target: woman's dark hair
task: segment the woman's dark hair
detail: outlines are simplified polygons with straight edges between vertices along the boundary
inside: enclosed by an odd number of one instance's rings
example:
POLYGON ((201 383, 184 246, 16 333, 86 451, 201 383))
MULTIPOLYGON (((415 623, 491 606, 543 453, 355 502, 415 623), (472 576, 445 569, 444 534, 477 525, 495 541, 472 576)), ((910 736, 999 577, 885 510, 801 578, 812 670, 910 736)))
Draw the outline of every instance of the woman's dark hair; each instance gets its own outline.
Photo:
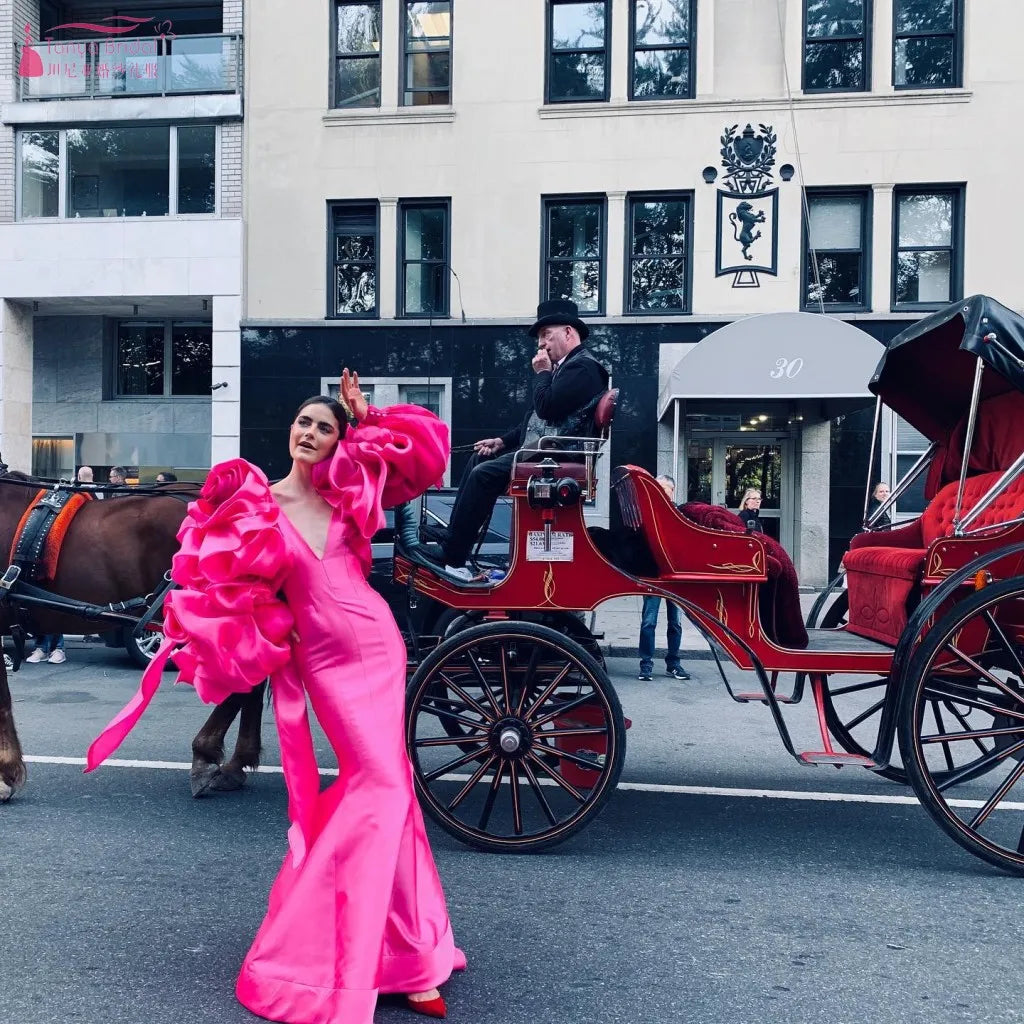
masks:
POLYGON ((168 471, 164 471, 157 475, 163 477, 163 482, 167 483, 172 482, 177 482, 178 479, 175 473, 168 471))
POLYGON ((333 414, 339 429, 339 438, 345 436, 348 417, 346 408, 335 399, 328 396, 319 395, 310 397, 301 403, 297 410, 293 419, 297 418, 306 407, 315 404, 321 404, 327 406, 333 414))

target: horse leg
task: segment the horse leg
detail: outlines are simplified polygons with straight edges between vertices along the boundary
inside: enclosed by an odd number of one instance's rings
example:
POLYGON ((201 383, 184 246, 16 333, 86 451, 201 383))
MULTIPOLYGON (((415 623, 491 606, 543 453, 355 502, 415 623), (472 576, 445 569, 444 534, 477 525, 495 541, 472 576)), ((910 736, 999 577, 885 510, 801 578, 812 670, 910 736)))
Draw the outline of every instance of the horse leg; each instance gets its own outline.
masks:
POLYGON ((261 733, 263 702, 266 684, 262 683, 248 694, 242 696, 241 718, 234 751, 231 758, 221 766, 221 774, 214 782, 212 788, 222 791, 232 791, 242 788, 245 782, 245 769, 254 770, 258 767, 261 753, 261 733))
POLYGON ((0 804, 9 801, 26 780, 26 771, 21 748, 14 723, 12 701, 5 662, 0 662, 0 804))
POLYGON ((227 732, 243 705, 244 695, 233 694, 215 708, 192 742, 193 759, 190 777, 192 795, 198 798, 209 790, 221 772, 220 763, 224 755, 224 743, 227 732))

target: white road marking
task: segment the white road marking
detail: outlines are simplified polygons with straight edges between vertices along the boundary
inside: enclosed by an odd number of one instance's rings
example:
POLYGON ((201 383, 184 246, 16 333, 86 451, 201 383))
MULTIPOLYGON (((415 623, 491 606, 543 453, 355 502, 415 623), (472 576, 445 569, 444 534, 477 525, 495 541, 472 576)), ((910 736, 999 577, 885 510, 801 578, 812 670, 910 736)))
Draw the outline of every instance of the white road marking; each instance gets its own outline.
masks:
MULTIPOLYGON (((919 805, 916 796, 814 791, 758 789, 676 785, 635 782, 620 782, 616 789, 672 795, 752 799, 768 799, 802 801, 900 805, 919 805)), ((124 759, 110 759, 103 763, 105 768, 125 768, 188 771, 192 765, 186 762, 124 759)), ((29 763, 75 766, 84 767, 85 758, 41 755, 26 755, 24 760, 29 763)), ((979 808, 985 804, 982 800, 953 799, 946 802, 952 807, 979 808)), ((266 774, 283 774, 283 767, 275 765, 261 765, 256 771, 266 774)), ((1024 802, 1006 802, 999 805, 1000 810, 1024 810, 1024 802)), ((466 782, 470 775, 453 773, 442 777, 443 781, 466 782)), ((321 775, 337 776, 338 769, 320 768, 321 775)), ((553 786, 557 785, 552 779, 542 779, 542 784, 553 786)))

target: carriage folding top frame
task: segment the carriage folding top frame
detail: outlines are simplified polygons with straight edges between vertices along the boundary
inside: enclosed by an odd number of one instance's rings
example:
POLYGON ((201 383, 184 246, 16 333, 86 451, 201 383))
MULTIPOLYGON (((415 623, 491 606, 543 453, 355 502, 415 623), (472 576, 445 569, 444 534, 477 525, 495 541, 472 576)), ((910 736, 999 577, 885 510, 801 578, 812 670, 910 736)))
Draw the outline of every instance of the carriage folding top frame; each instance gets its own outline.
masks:
POLYGON ((709 643, 730 697, 768 706, 787 751, 804 765, 858 765, 910 786, 940 826, 968 850, 999 866, 1024 875, 1024 804, 1011 800, 1024 768, 1024 320, 992 299, 975 295, 924 319, 891 341, 869 386, 878 399, 876 434, 883 402, 929 438, 931 449, 852 544, 844 559, 847 587, 834 583, 800 623, 796 579, 787 555, 763 535, 747 533, 722 510, 687 506, 684 516, 645 469, 622 465, 611 474, 620 527, 610 533, 585 527, 581 496, 592 491, 605 440, 547 439, 515 461, 509 492, 514 504, 510 567, 504 579, 467 585, 440 572, 418 540, 415 512, 408 506, 396 510, 395 580, 483 623, 449 634, 410 669, 407 741, 424 807, 452 835, 480 849, 514 851, 538 850, 564 840, 594 819, 616 785, 623 764, 627 721, 600 659, 557 630, 522 620, 532 612, 583 612, 622 595, 658 596, 678 604, 709 643), (880 517, 926 471, 927 508, 920 518, 892 529, 875 529, 880 517), (783 708, 801 702, 809 690, 820 743, 803 752, 794 744, 783 708), (722 661, 754 674, 754 690, 738 690, 729 680, 722 661))

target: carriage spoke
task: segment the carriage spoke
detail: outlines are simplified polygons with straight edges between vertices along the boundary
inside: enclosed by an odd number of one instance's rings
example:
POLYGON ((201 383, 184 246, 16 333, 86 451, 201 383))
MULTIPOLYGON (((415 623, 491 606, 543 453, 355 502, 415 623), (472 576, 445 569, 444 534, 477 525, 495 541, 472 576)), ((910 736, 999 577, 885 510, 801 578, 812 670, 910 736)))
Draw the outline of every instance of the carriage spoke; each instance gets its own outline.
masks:
POLYGON ((607 735, 608 731, 608 727, 581 727, 577 728, 543 730, 540 734, 540 738, 545 739, 552 737, 588 736, 593 735, 607 735))
POLYGON ((937 789, 942 792, 968 777, 976 777, 1006 758, 1024 749, 1024 739, 1017 743, 1002 749, 995 749, 985 756, 953 773, 937 784, 937 789))
POLYGON ((852 730, 877 713, 883 708, 886 702, 884 697, 858 715, 845 725, 848 730, 852 730))
POLYGON ((533 689, 533 680, 535 675, 540 654, 540 644, 535 644, 532 649, 529 661, 526 668, 522 682, 522 687, 515 713, 517 717, 522 717, 524 707, 533 689))
MULTIPOLYGON (((939 702, 931 702, 932 711, 940 737, 946 737, 946 731, 944 723, 941 716, 939 702)), ((954 764, 948 739, 946 739, 942 746, 944 758, 949 771, 954 770, 954 764)))
POLYGON ((491 816, 496 798, 499 791, 503 774, 506 766, 504 761, 499 761, 497 769, 491 783, 491 786, 479 819, 478 828, 482 831, 486 830, 488 824, 491 816))
POLYGON ((877 678, 868 681, 829 689, 833 697, 840 696, 878 687, 880 685, 885 685, 888 680, 881 678, 877 678))
POLYGON ((486 741, 485 737, 459 736, 446 736, 442 737, 432 737, 417 739, 413 742, 416 748, 423 748, 456 745, 464 747, 469 744, 476 744, 481 747, 486 741))
MULTIPOLYGON (((947 709, 957 720, 967 733, 972 732, 970 725, 965 716, 957 709, 955 705, 947 701, 944 702, 947 709)), ((974 738, 974 742, 983 755, 989 753, 989 749, 981 741, 981 737, 974 738)))
POLYGON ((532 723, 533 729, 539 729, 544 725, 558 717, 587 704, 593 705, 594 701, 594 693, 588 693, 559 706, 553 711, 532 723))
POLYGON ((992 614, 990 608, 983 613, 984 618, 988 624, 992 632, 997 636, 1006 652, 1014 662, 1017 672, 1024 679, 1024 662, 1021 658, 1015 645, 1010 642, 1003 629, 992 614))
POLYGON ((938 688, 933 684, 928 685, 924 693, 924 698, 946 702, 952 701, 975 709, 984 711, 994 716, 1002 715, 1019 720, 1024 722, 1024 713, 1017 712, 1002 708, 982 700, 938 688))
POLYGON ((531 788, 547 819, 552 826, 557 826, 557 820, 543 792, 534 772, 527 761, 521 761, 522 768, 527 777, 531 788))
MULTIPOLYGON (((943 743, 966 740, 976 741, 983 738, 993 738, 999 736, 1022 736, 1022 729, 1018 727, 1002 728, 993 727, 989 729, 973 730, 957 733, 928 734, 921 737, 921 742, 926 744, 943 743)), ((981 745, 982 753, 989 753, 989 749, 981 745)))
POLYGON ((529 721, 540 706, 541 707, 547 701, 571 670, 571 664, 566 664, 559 672, 551 683, 547 686, 543 692, 522 716, 524 718, 529 721))
POLYGON ((535 741, 533 748, 535 750, 541 750, 546 754, 552 755, 576 764, 592 771, 599 771, 599 765, 594 761, 555 747, 553 747, 539 741, 535 741))
POLYGON ((975 830, 979 827, 1008 793, 1024 773, 1024 761, 1021 761, 1013 770, 996 790, 971 821, 969 827, 975 830))
POLYGON ((502 644, 501 651, 500 662, 502 686, 502 690, 504 698, 504 714, 510 714, 512 707, 512 699, 510 690, 508 661, 507 656, 507 648, 502 644))
POLYGON ((1019 704, 1024 703, 1024 696, 1010 687, 1002 680, 984 668, 973 659, 962 652, 951 643, 946 646, 964 663, 980 674, 983 678, 1006 695, 1019 704))
MULTIPOLYGON (((480 741, 479 748, 447 764, 436 770, 424 775, 426 781, 435 781, 445 774, 470 762, 482 756, 485 749, 485 744, 480 741)), ((468 741, 463 739, 464 743, 468 741)))
POLYGON ((487 726, 444 709, 435 707, 431 704, 424 703, 421 707, 421 711, 439 718, 456 722, 472 729, 477 732, 487 732, 487 726))
POLYGON ((487 713, 483 707, 466 693, 462 688, 442 672, 438 675, 448 688, 463 700, 470 708, 484 719, 484 721, 490 723, 494 721, 493 717, 487 713))
POLYGON ((464 800, 494 763, 497 758, 493 753, 490 758, 481 764, 459 792, 447 806, 449 812, 454 811, 464 800))
POLYGON ((529 759, 534 762, 558 785, 572 796, 578 803, 582 804, 587 801, 573 786, 558 773, 549 767, 535 752, 531 750, 528 755, 529 759))
POLYGON ((513 827, 516 835, 522 835, 523 831, 523 827, 521 801, 517 764, 512 764, 509 771, 513 818, 513 827))
POLYGON ((502 714, 489 684, 478 662, 471 651, 467 650, 465 655, 493 711, 496 718, 501 718, 502 714))

